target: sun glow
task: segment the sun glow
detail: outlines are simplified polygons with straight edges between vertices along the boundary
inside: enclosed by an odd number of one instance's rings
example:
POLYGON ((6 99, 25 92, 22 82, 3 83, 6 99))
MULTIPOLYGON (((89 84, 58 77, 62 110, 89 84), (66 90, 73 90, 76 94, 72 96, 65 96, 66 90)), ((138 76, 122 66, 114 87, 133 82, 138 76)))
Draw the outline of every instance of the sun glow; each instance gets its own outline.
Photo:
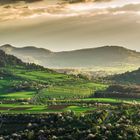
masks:
MULTIPOLYGON (((121 0, 112 0, 114 1, 104 2, 90 2, 71 4, 62 4, 58 3, 54 4, 46 4, 42 5, 33 3, 34 4, 27 4, 26 6, 20 5, 12 5, 8 8, 0 7, 0 21, 5 21, 15 19, 30 19, 41 17, 46 17, 50 18, 50 17, 54 18, 61 17, 66 17, 77 16, 85 14, 88 16, 92 15, 92 16, 96 15, 105 14, 115 14, 113 15, 122 14, 126 14, 128 11, 123 10, 115 11, 108 10, 110 9, 120 8, 124 6, 124 5, 140 3, 140 1, 136 0, 125 0, 127 1, 121 0)), ((130 13, 135 13, 138 15, 139 15, 139 12, 136 13, 135 11, 133 12, 133 11, 130 13)))

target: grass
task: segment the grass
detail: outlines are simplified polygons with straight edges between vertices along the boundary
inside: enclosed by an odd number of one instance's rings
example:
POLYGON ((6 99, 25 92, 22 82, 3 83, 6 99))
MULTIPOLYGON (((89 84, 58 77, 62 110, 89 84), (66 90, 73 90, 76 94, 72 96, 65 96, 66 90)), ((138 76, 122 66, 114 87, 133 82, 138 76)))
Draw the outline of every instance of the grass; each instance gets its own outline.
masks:
POLYGON ((15 104, 13 103, 11 104, 0 104, 0 112, 11 113, 32 113, 37 112, 35 113, 44 112, 46 108, 44 105, 29 105, 31 104, 24 105, 16 103, 15 104), (20 109, 21 107, 21 111, 20 109))
POLYGON ((140 99, 130 99, 116 98, 86 98, 84 99, 80 99, 83 101, 93 101, 97 102, 110 103, 123 103, 121 102, 126 103, 132 103, 136 102, 140 103, 140 99))
POLYGON ((82 89, 78 87, 50 87, 52 88, 42 90, 42 91, 46 97, 50 99, 51 98, 61 99, 70 98, 74 98, 88 96, 92 93, 92 90, 88 88, 86 89, 82 89))
POLYGON ((70 106, 66 109, 69 110, 73 111, 77 113, 82 113, 94 110, 97 108, 89 107, 91 108, 87 107, 75 106, 70 106))
POLYGON ((8 69, 17 76, 18 76, 22 78, 38 82, 45 82, 43 83, 49 82, 53 82, 57 83, 61 82, 66 81, 74 80, 74 77, 73 76, 69 76, 64 74, 61 74, 53 72, 51 72, 53 73, 44 71, 36 70, 32 70, 32 71, 21 69, 17 69, 17 68, 15 69, 11 68, 13 69, 8 69))
POLYGON ((0 81, 0 97, 10 99, 19 99, 23 98, 24 99, 31 98, 34 94, 34 92, 27 92, 29 91, 21 92, 7 93, 7 91, 5 90, 11 89, 9 88, 14 87, 20 83, 27 81, 37 82, 38 83, 42 83, 45 85, 51 85, 50 87, 41 91, 45 96, 47 98, 54 98, 59 99, 59 98, 63 99, 68 98, 80 98, 87 97, 92 94, 97 90, 102 90, 106 88, 108 86, 103 84, 92 83, 91 81, 79 78, 77 78, 74 76, 52 72, 43 71, 37 70, 28 70, 23 68, 17 67, 13 68, 7 67, 9 68, 3 68, 6 72, 6 70, 10 72, 8 73, 12 73, 15 75, 12 77, 7 77, 1 80, 0 81))
POLYGON ((76 98, 81 98, 88 97, 93 94, 96 90, 104 90, 107 86, 107 85, 92 83, 81 83, 79 84, 75 84, 73 87, 73 85, 57 86, 50 87, 46 89, 44 89, 40 92, 44 93, 42 94, 46 96, 46 98, 53 99, 53 98, 60 99, 76 98))
MULTIPOLYGON (((67 103, 68 100, 69 105, 61 109, 51 109, 46 105, 23 105, 18 103, 8 104, 0 104, 0 112, 7 113, 45 113, 64 112, 70 110, 79 113, 87 112, 88 111, 96 109, 92 107, 84 107, 80 105, 84 102, 88 102, 93 101, 93 102, 112 103, 123 103, 121 102, 129 103, 133 103, 135 99, 123 99, 103 98, 87 98, 91 95, 94 94, 95 91, 100 90, 105 90, 108 86, 108 85, 97 83, 93 83, 87 80, 76 78, 74 76, 70 76, 68 75, 50 72, 33 70, 31 71, 23 69, 17 68, 9 68, 9 72, 10 71, 15 74, 15 79, 13 76, 12 78, 8 77, 5 78, 0 80, 0 98, 2 99, 4 98, 10 101, 12 99, 29 99, 35 96, 35 91, 24 91, 8 93, 4 92, 4 89, 8 89, 11 85, 18 85, 20 81, 36 81, 34 82, 50 85, 52 85, 48 88, 41 90, 39 96, 44 95, 42 96, 46 101, 49 100, 55 102, 54 98, 56 98, 56 103, 62 103, 60 102, 67 103), (78 100, 79 105, 75 104, 74 105, 71 103, 77 103, 78 100)), ((138 99, 137 102, 140 102, 140 99, 138 99)))
POLYGON ((49 107, 44 105, 28 105, 12 104, 0 104, 0 112, 3 113, 54 113, 63 112, 70 111, 70 110, 75 112, 76 113, 81 113, 93 110, 96 108, 91 108, 79 106, 67 106, 62 109, 49 109, 49 107))
MULTIPOLYGON (((35 113, 56 113, 60 112, 73 111, 78 114, 81 113, 83 113, 97 109, 94 107, 88 107, 80 105, 72 105, 72 104, 70 101, 68 105, 65 105, 52 105, 51 109, 50 106, 44 105, 35 105, 27 104, 23 105, 19 103, 7 104, 0 104, 0 112, 3 113, 32 113, 30 114, 35 113)), ((87 99, 83 99, 75 100, 76 103, 76 101, 80 101, 79 103, 81 102, 82 105, 83 101, 90 102, 88 101, 93 101, 101 103, 135 103, 137 100, 137 103, 140 103, 140 99, 136 100, 132 99, 121 99, 105 98, 85 98, 87 99)), ((60 101, 60 102, 64 101, 65 104, 66 104, 67 100, 61 100, 60 101)), ((59 100, 56 102, 59 103, 59 100)), ((71 101, 74 103, 74 100, 71 101)))
POLYGON ((12 78, 7 78, 6 76, 6 78, 2 80, 0 78, 0 94, 6 93, 7 90, 10 89, 11 86, 15 86, 19 84, 21 81, 21 80, 14 78, 16 79, 12 78))
POLYGON ((18 92, 8 93, 0 94, 0 98, 13 99, 27 99, 31 98, 35 95, 35 91, 20 91, 22 92, 18 92))
MULTIPOLYGON (((107 85, 92 83, 78 83, 74 85, 69 86, 71 85, 57 86, 52 86, 46 89, 42 89, 44 90, 40 91, 41 95, 45 95, 46 99, 54 99, 52 98, 60 99, 77 98, 83 98, 88 97, 94 93, 94 91, 99 90, 104 90, 107 86, 107 85)), ((0 89, 1 94, 0 92, 0 98, 11 99, 26 99, 31 98, 35 95, 35 91, 24 91, 8 93, 3 93, 2 89, 1 91, 0 89)))

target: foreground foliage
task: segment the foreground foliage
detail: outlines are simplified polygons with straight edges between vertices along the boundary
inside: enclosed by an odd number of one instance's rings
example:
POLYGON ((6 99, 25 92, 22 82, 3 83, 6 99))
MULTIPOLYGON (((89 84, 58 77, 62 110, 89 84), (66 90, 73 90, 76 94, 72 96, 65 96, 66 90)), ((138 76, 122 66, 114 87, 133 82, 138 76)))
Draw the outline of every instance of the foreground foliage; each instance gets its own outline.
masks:
POLYGON ((64 113, 48 114, 37 114, 39 115, 31 114, 1 114, 1 119, 2 117, 3 122, 0 129, 1 139, 7 140, 11 139, 16 140, 24 140, 22 139, 31 140, 50 140, 54 139, 63 140, 90 140, 94 139, 101 140, 139 140, 140 138, 140 106, 138 105, 119 105, 117 106, 108 106, 101 108, 98 109, 98 110, 85 113, 86 114, 76 115, 74 112, 70 111, 64 113))

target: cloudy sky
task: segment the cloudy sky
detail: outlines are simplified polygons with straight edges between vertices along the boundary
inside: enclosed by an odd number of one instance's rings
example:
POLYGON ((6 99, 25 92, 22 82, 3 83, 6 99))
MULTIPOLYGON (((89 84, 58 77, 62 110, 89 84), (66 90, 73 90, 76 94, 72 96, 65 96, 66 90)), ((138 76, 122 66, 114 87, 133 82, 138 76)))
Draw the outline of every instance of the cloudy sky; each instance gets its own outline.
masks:
POLYGON ((117 45, 126 47, 135 50, 140 51, 140 0, 114 0, 110 1, 106 0, 100 0, 100 2, 93 2, 94 0, 90 2, 82 3, 77 3, 71 4, 62 2, 62 0, 43 0, 43 1, 32 3, 27 3, 23 2, 10 4, 0 4, 0 45, 7 44, 11 44, 18 47, 27 46, 35 46, 52 50, 53 51, 73 50, 76 49, 87 48, 98 47, 106 45, 117 45))

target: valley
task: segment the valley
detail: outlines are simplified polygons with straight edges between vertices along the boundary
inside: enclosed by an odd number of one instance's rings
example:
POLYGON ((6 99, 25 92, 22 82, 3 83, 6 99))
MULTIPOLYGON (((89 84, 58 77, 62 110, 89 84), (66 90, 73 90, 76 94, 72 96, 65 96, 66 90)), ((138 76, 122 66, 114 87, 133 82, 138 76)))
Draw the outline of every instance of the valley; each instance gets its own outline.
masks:
POLYGON ((84 75, 80 74, 71 74, 59 73, 55 71, 36 64, 24 62, 12 55, 6 54, 4 51, 0 50, 0 129, 0 133, 2 140, 8 140, 12 138, 14 140, 20 140, 25 139, 32 140, 61 139, 63 140, 71 138, 76 139, 81 139, 81 135, 87 139, 97 138, 99 140, 103 138, 110 139, 115 136, 115 139, 122 138, 130 139, 134 136, 136 140, 139 139, 140 130, 139 117, 140 100, 139 97, 139 77, 140 73, 139 69, 134 71, 121 74, 95 78, 91 79, 84 75), (66 125, 70 129, 66 130, 66 125), (132 127, 136 128, 132 132, 132 127), (118 128, 122 130, 118 132, 118 128), (122 131, 123 133, 127 135, 122 135, 122 131), (71 134, 68 137, 67 134, 71 134), (117 131, 118 135, 115 134, 117 131), (128 84, 131 83, 131 86, 128 84), (121 118, 119 118, 121 114, 121 118))
POLYGON ((19 58, 23 61, 29 63, 33 63, 41 65, 45 67, 53 69, 57 71, 62 72, 70 73, 74 74, 79 72, 80 73, 88 75, 98 75, 98 73, 104 76, 119 73, 123 73, 127 71, 132 71, 138 69, 140 64, 140 53, 134 50, 131 50, 124 47, 118 46, 105 46, 94 48, 83 49, 70 51, 56 52, 54 52, 50 50, 42 48, 38 48, 33 46, 28 46, 20 48, 16 47, 13 46, 9 44, 6 44, 2 46, 1 45, 0 49, 4 51, 9 54, 11 54, 19 58))

